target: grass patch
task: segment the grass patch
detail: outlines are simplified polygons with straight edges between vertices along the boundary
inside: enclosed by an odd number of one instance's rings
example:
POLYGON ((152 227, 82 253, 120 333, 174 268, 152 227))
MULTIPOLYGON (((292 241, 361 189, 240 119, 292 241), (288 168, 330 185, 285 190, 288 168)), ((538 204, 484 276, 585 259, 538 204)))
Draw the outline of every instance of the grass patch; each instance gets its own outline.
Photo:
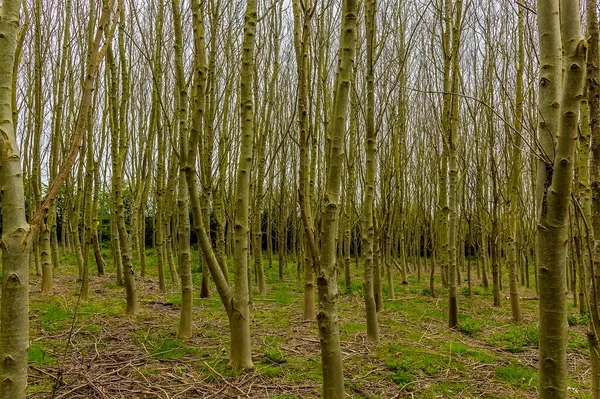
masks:
POLYGON ((268 378, 276 378, 281 377, 284 373, 281 367, 279 367, 274 365, 264 364, 257 364, 256 367, 256 372, 261 375, 268 378))
POLYGON ((465 356, 482 363, 492 363, 496 360, 495 356, 489 354, 484 351, 471 348, 463 343, 457 342, 450 342, 442 345, 442 351, 447 352, 451 354, 457 354, 461 356, 465 356))
POLYGON ((280 345, 283 341, 283 338, 276 336, 269 336, 265 338, 265 346, 263 350, 265 357, 264 364, 282 364, 287 362, 285 355, 285 353, 281 350, 280 345))
POLYGON ((314 358, 310 357, 308 358, 295 358, 289 359, 287 366, 291 368, 291 372, 286 377, 293 382, 297 382, 309 380, 315 382, 322 382, 322 371, 319 357, 314 358))
POLYGON ((56 359, 49 353, 45 347, 37 343, 33 343, 29 348, 28 353, 28 363, 32 364, 41 365, 56 365, 56 359))
POLYGON ((409 391, 413 389, 412 384, 419 375, 437 375, 445 369, 445 365, 448 360, 448 356, 433 352, 433 353, 420 348, 403 347, 393 344, 383 348, 384 351, 381 357, 385 364, 388 370, 392 371, 391 380, 397 384, 403 389, 409 391))
POLYGON ((272 295, 272 297, 279 303, 285 305, 290 305, 293 301, 295 296, 291 294, 286 292, 278 292, 272 295))
POLYGON ((157 358, 164 359, 175 359, 180 358, 186 355, 194 355, 197 353, 196 350, 188 346, 183 342, 178 339, 172 338, 165 338, 161 340, 154 340, 150 339, 150 345, 149 352, 157 358))
POLYGON ((522 352, 527 348, 536 348, 539 344, 538 332, 535 324, 530 324, 526 326, 508 326, 506 331, 493 334, 491 340, 494 344, 511 352, 522 352))
POLYGON ((499 381, 505 382, 515 386, 523 388, 526 387, 537 387, 537 372, 532 368, 514 364, 504 366, 498 367, 496 370, 496 376, 499 381))
POLYGON ((267 347, 264 351, 265 356, 268 362, 277 364, 281 364, 286 362, 286 360, 284 354, 279 347, 267 347))
POLYGON ((206 364, 202 363, 200 367, 202 372, 205 376, 207 382, 212 382, 219 381, 221 377, 214 373, 214 370, 223 376, 228 377, 234 376, 233 370, 227 366, 226 362, 225 362, 220 359, 211 359, 209 360, 205 360, 206 364), (206 365, 209 364, 210 368, 206 365))
POLYGON ((446 395, 449 397, 456 397, 457 394, 462 393, 468 388, 469 384, 466 382, 442 382, 435 385, 434 390, 435 392, 446 395))
POLYGON ((576 313, 571 313, 569 314, 568 315, 568 322, 570 326, 583 325, 589 325, 590 321, 589 316, 587 313, 582 314, 576 313))
POLYGON ((573 349, 581 350, 587 354, 589 354, 589 344, 587 340, 586 336, 578 332, 575 332, 568 335, 570 335, 567 346, 568 348, 573 349))
POLYGON ((481 331, 482 327, 481 327, 480 323, 472 319, 467 319, 463 321, 460 321, 456 329, 462 333, 467 335, 469 336, 473 336, 481 331))
MULTIPOLYGON (((364 290, 363 283, 364 282, 356 280, 352 280, 349 288, 348 291, 344 285, 343 291, 347 293, 353 295, 359 296, 363 296, 364 290)), ((344 284, 343 280, 340 284, 344 284)))
POLYGON ((39 322, 43 330, 54 332, 63 329, 68 322, 72 317, 72 313, 66 310, 60 305, 53 303, 48 304, 44 303, 40 304, 42 308, 40 311, 39 322))
POLYGON ((472 317, 468 314, 460 313, 459 316, 459 324, 455 329, 466 335, 473 336, 478 333, 481 332, 484 327, 484 325, 480 319, 476 319, 472 317))
POLYGON ((346 323, 341 323, 340 330, 340 332, 344 332, 348 334, 354 334, 362 332, 366 332, 366 324, 362 323, 348 322, 346 323))

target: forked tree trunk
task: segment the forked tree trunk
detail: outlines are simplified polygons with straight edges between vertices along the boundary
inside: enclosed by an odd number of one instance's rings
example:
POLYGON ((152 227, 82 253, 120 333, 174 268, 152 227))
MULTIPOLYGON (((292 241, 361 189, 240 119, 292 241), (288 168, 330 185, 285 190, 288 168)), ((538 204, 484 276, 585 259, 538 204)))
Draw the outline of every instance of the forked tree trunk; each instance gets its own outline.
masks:
MULTIPOLYGON (((237 371, 254 368, 251 353, 248 281, 248 238, 249 168, 252 158, 253 113, 252 94, 252 75, 254 68, 254 37, 257 18, 255 0, 249 0, 246 12, 246 22, 244 30, 242 84, 240 96, 243 126, 243 140, 238 173, 238 178, 236 194, 237 198, 235 262, 235 296, 227 281, 216 256, 202 218, 199 199, 196 194, 197 186, 195 169, 199 136, 204 106, 201 98, 204 94, 202 61, 205 56, 203 10, 202 5, 198 0, 194 0, 192 4, 194 27, 194 38, 197 57, 195 66, 196 84, 194 103, 194 122, 190 134, 187 156, 186 181, 190 195, 195 232, 199 239, 199 243, 220 297, 228 316, 230 326, 231 348, 230 364, 237 371)), ((177 23, 181 27, 179 13, 177 23)), ((184 74, 181 67, 179 74, 184 74)), ((174 0, 173 4, 179 5, 174 0)))
MULTIPOLYGON (((0 83, 0 128, 3 133, 0 139, 0 181, 3 190, 2 203, 3 212, 2 257, 3 273, 0 315, 1 332, 0 337, 0 381, 0 399, 22 399, 26 398, 27 372, 27 352, 29 344, 28 323, 28 296, 29 282, 28 269, 30 244, 44 218, 52 200, 56 198, 58 191, 65 180, 78 153, 91 100, 91 94, 98 66, 104 54, 106 47, 100 48, 101 30, 105 32, 108 38, 112 37, 114 27, 109 27, 112 3, 104 5, 99 24, 102 28, 97 31, 90 51, 91 55, 87 67, 87 72, 83 86, 81 104, 75 127, 75 139, 69 155, 56 179, 54 179, 45 198, 28 225, 25 216, 25 200, 21 159, 15 133, 17 127, 14 125, 12 84, 15 71, 15 50, 19 20, 20 0, 4 0, 0 9, 0 83)), ((120 1, 115 12, 119 14, 120 1)))
MULTIPOLYGON (((199 204, 195 190, 190 190, 190 177, 188 160, 195 163, 197 141, 188 143, 188 91, 185 77, 183 59, 183 36, 179 0, 171 0, 172 7, 174 34, 175 69, 177 84, 177 115, 179 139, 179 183, 177 201, 177 206, 179 219, 178 238, 178 255, 181 284, 182 305, 180 311, 178 337, 185 339, 192 338, 192 320, 193 290, 191 267, 189 208, 189 198, 196 197, 193 203, 195 216, 194 223, 203 223, 200 213, 199 204), (193 145, 192 158, 188 152, 193 145)), ((204 73, 198 73, 200 60, 205 54, 196 48, 197 52, 194 67, 194 115, 193 124, 196 129, 201 128, 195 125, 198 111, 203 110, 204 92, 204 73)), ((199 28, 197 20, 198 4, 193 2, 194 33, 195 37, 199 28)), ((202 23, 202 40, 204 27, 202 23)))
POLYGON ((309 157, 309 127, 308 123, 309 113, 308 71, 309 66, 308 62, 311 18, 313 8, 306 3, 302 9, 299 0, 293 0, 294 22, 294 44, 296 52, 296 58, 298 77, 298 115, 300 152, 299 169, 299 183, 298 200, 300 207, 305 240, 305 249, 303 277, 304 281, 304 297, 303 320, 315 320, 314 278, 313 269, 314 256, 309 256, 316 251, 311 247, 316 246, 314 234, 314 223, 310 200, 309 157))

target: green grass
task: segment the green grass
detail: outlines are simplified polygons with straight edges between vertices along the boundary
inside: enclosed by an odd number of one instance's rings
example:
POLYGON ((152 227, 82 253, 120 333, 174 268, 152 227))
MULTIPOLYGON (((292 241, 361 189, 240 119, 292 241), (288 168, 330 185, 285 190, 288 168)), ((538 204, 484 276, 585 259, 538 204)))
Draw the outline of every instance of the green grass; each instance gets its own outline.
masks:
POLYGON ((320 382, 322 379, 322 372, 320 362, 320 358, 311 358, 313 357, 305 358, 295 357, 288 360, 289 374, 287 374, 287 378, 292 382, 296 383, 305 381, 320 382))
POLYGON ((274 299, 279 303, 283 305, 289 305, 292 303, 296 296, 292 293, 284 292, 278 292, 272 295, 273 300, 274 299))
POLYGON ((440 373, 446 368, 446 364, 449 359, 447 355, 416 348, 401 346, 394 344, 391 344, 380 347, 380 358, 384 361, 386 368, 392 372, 390 379, 401 387, 399 388, 409 391, 413 390, 412 383, 421 375, 428 375, 432 376, 440 373))
POLYGON ((232 369, 228 367, 226 362, 222 359, 206 359, 200 366, 200 370, 205 377, 207 382, 215 382, 220 380, 221 376, 226 376, 230 377, 234 375, 232 369), (220 376, 214 373, 216 372, 220 374, 220 376))
POLYGON ((441 350, 450 354, 458 355, 463 357, 467 357, 481 363, 492 363, 496 361, 496 357, 488 352, 480 349, 474 349, 462 343, 458 342, 448 342, 442 346, 441 350))
POLYGON ((38 343, 33 343, 35 344, 30 345, 28 353, 28 361, 30 364, 43 365, 56 365, 56 360, 54 356, 50 353, 49 353, 47 348, 38 343))
MULTIPOLYGON (((353 398, 387 398, 389 393, 408 392, 419 398, 456 397, 519 398, 532 397, 537 381, 536 370, 520 362, 521 352, 535 351, 538 344, 536 323, 537 301, 523 301, 523 311, 529 324, 512 325, 508 302, 503 300, 501 307, 492 307, 492 289, 485 290, 475 281, 472 286, 472 297, 465 297, 466 283, 459 287, 459 326, 453 330, 447 328, 448 290, 441 287, 438 274, 435 281, 435 299, 429 289, 429 275, 423 272, 421 282, 409 274, 408 285, 402 285, 400 273, 394 270, 396 301, 384 301, 384 308, 378 315, 381 343, 367 344, 364 320, 362 269, 353 265, 352 285, 346 293, 343 273, 339 273, 338 290, 339 327, 348 395, 353 398), (380 393, 377 387, 385 387, 385 394, 380 393)), ((313 386, 314 390, 302 395, 269 392, 269 397, 289 398, 302 397, 319 398, 322 379, 317 323, 302 321, 303 287, 296 281, 296 265, 290 255, 283 282, 279 280, 277 255, 272 268, 268 268, 265 255, 264 261, 268 293, 262 298, 254 286, 254 303, 251 315, 252 350, 256 374, 238 375, 228 366, 229 350, 228 318, 211 281, 211 299, 199 299, 200 269, 197 249, 192 250, 192 264, 194 268, 194 336, 189 340, 180 340, 175 336, 181 298, 179 287, 171 284, 167 267, 167 293, 159 293, 157 288, 157 262, 152 250, 147 250, 147 273, 139 287, 140 314, 133 316, 124 316, 124 288, 116 285, 110 252, 104 249, 107 265, 105 279, 90 275, 95 285, 88 302, 78 307, 74 340, 69 348, 68 359, 91 359, 95 354, 95 346, 101 355, 116 348, 121 338, 133 344, 127 350, 138 350, 136 356, 147 359, 147 364, 133 375, 152 381, 167 370, 182 380, 192 378, 220 388, 226 386, 222 379, 259 378, 264 386, 313 386), (122 328, 118 340, 109 340, 112 328, 122 328)), ((77 291, 75 257, 69 254, 61 259, 69 264, 61 267, 54 274, 70 276, 61 283, 70 284, 57 296, 43 297, 33 289, 31 307, 31 337, 36 338, 29 351, 30 364, 53 371, 57 364, 56 354, 62 354, 65 347, 63 339, 71 324, 77 291)), ((569 350, 587 355, 587 344, 584 330, 588 319, 575 313, 570 315, 569 350)), ((29 384, 28 393, 38 399, 52 390, 45 375, 29 384)), ((590 388, 578 377, 569 382, 574 397, 586 397, 590 388)), ((535 296, 535 290, 524 290, 522 296, 535 296)), ((386 300, 387 278, 382 278, 386 300)), ((581 375, 584 371, 581 364, 574 375, 581 375)), ((230 273, 233 282, 233 267, 229 261, 230 273)))
POLYGON ((570 326, 581 325, 585 326, 589 325, 590 321, 589 316, 587 313, 582 314, 576 313, 569 313, 568 316, 568 322, 570 326))
POLYGON ((522 352, 528 348, 533 349, 538 348, 539 342, 537 328, 536 324, 531 324, 524 326, 509 326, 505 331, 492 334, 491 342, 498 346, 503 348, 511 352, 522 352))
POLYGON ((480 332, 484 329, 485 325, 482 325, 482 321, 474 318, 469 315, 463 314, 459 314, 459 323, 457 327, 457 330, 467 335, 472 336, 480 332))
POLYGON ((343 332, 349 334, 353 334, 362 332, 366 332, 366 326, 364 323, 348 322, 346 323, 342 323, 340 327, 340 332, 343 332))
POLYGON ((434 391, 441 394, 448 395, 445 397, 454 397, 458 394, 463 393, 470 384, 466 382, 441 382, 434 387, 434 391))
POLYGON ((270 378, 276 378, 280 377, 284 375, 284 370, 280 367, 276 365, 275 365, 259 363, 255 365, 256 367, 256 372, 265 377, 270 378))
POLYGON ((198 354, 198 350, 189 346, 188 344, 176 338, 170 338, 168 337, 164 338, 149 336, 141 339, 140 342, 144 344, 152 356, 161 359, 177 359, 182 358, 185 356, 195 356, 198 354))
POLYGON ((579 332, 571 332, 569 335, 569 339, 567 345, 568 349, 575 349, 579 350, 585 354, 586 356, 589 355, 589 346, 588 342, 587 337, 579 332))
POLYGON ((496 368, 496 378, 500 381, 511 384, 518 387, 524 387, 533 388, 537 386, 537 374, 535 370, 529 367, 516 364, 512 364, 496 368))
POLYGON ((43 330, 53 332, 63 330, 69 323, 72 318, 72 313, 64 308, 61 304, 51 302, 38 304, 37 309, 39 309, 39 317, 38 322, 43 330))
POLYGON ((285 353, 280 347, 280 345, 283 340, 281 337, 275 336, 270 336, 265 338, 265 348, 264 346, 265 363, 270 364, 281 364, 287 362, 285 353))

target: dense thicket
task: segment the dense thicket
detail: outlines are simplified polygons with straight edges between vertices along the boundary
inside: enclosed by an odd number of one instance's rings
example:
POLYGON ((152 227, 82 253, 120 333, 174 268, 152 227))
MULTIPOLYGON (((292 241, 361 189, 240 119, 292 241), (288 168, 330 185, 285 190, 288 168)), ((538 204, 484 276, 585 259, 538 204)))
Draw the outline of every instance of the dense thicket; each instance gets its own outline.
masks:
MULTIPOLYGON (((577 1, 539 0, 537 6, 527 1, 458 0, 272 1, 182 0, 123 1, 49 0, 3 0, 0 25, 0 107, 1 119, 3 271, 1 356, 15 358, 14 367, 3 361, 2 379, 23 372, 27 324, 27 268, 30 263, 43 278, 42 292, 52 295, 52 274, 60 252, 76 253, 84 301, 90 273, 103 273, 105 263, 116 266, 116 282, 126 287, 127 313, 136 313, 136 278, 147 273, 146 252, 158 256, 158 290, 165 291, 165 274, 181 284, 183 303, 178 335, 184 339, 192 334, 190 315, 194 288, 204 297, 219 293, 231 327, 231 363, 236 370, 252 368, 249 323, 253 296, 267 293, 264 271, 277 257, 280 279, 290 264, 297 264, 297 278, 304 288, 304 319, 319 321, 326 397, 341 397, 344 391, 336 311, 338 273, 349 290, 354 270, 363 259, 367 341, 378 342, 377 312, 383 308, 383 289, 394 300, 393 274, 400 273, 405 284, 409 272, 431 280, 430 293, 436 296, 435 274, 449 291, 449 328, 459 325, 458 285, 492 281, 493 305, 500 306, 502 285, 508 285, 514 322, 522 320, 518 290, 539 276, 541 349, 545 358, 540 380, 545 397, 565 397, 565 370, 554 370, 554 363, 564 363, 564 349, 544 334, 564 342, 566 289, 582 313, 591 310, 590 346, 597 348, 597 265, 600 245, 593 235, 598 229, 598 15, 592 0, 582 24, 577 1), (192 269, 203 273, 201 287, 192 287, 192 269), (201 251, 201 265, 191 265, 191 251, 201 251), (111 249, 111 259, 102 259, 101 248, 111 249), (589 49, 581 33, 583 24, 590 42, 589 49)), ((19 398, 25 383, 20 379, 0 397, 19 398)), ((595 396, 599 388, 600 361, 592 355, 595 396)))

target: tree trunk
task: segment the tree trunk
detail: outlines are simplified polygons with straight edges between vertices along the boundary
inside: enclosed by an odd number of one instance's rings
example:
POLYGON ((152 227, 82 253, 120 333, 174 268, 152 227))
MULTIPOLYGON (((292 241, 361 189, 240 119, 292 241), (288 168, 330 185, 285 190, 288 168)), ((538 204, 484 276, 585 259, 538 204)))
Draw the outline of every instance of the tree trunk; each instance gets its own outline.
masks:
MULTIPOLYGON (((600 304, 600 81, 600 66, 599 37, 597 2, 589 0, 586 2, 587 18, 587 31, 589 39, 589 48, 587 62, 587 97, 589 105, 589 130, 582 128, 582 139, 588 144, 588 139, 585 134, 591 132, 591 162, 589 162, 589 178, 591 185, 582 187, 582 206, 585 217, 591 221, 592 231, 587 230, 588 243, 593 240, 593 253, 591 259, 587 259, 587 267, 584 273, 580 273, 580 289, 587 289, 587 295, 590 312, 590 323, 587 335, 590 348, 590 359, 592 394, 593 399, 600 399, 600 337, 596 334, 600 329, 600 317, 598 308, 600 304), (581 281, 585 274, 586 282, 581 281)), ((589 183, 580 176, 580 183, 589 183)), ((584 173, 587 169, 587 162, 584 166, 584 173)), ((582 152, 586 149, 587 145, 583 145, 582 152)), ((586 162, 587 157, 579 163, 586 162)), ((585 302, 582 297, 581 306, 585 302)))
POLYGON ((538 26, 540 41, 540 63, 543 67, 540 72, 539 99, 540 120, 538 130, 538 137, 545 155, 539 164, 536 191, 538 226, 536 249, 539 284, 539 360, 539 398, 567 398, 566 346, 567 342, 567 305, 565 271, 567 220, 570 197, 579 102, 582 94, 585 71, 585 53, 588 47, 581 34, 579 8, 576 2, 561 1, 555 0, 539 0, 538 5, 538 26), (563 55, 566 67, 562 87, 560 82, 563 55))
POLYGON ((321 353, 323 376, 323 399, 345 398, 343 370, 341 355, 337 309, 336 241, 338 234, 338 227, 341 180, 341 168, 344 155, 344 138, 346 127, 350 87, 354 79, 352 65, 354 60, 355 44, 357 33, 357 0, 343 0, 342 21, 340 29, 340 45, 338 71, 336 76, 335 99, 332 118, 332 122, 329 126, 328 136, 331 140, 331 152, 328 158, 324 198, 324 207, 322 221, 321 259, 317 281, 318 288, 319 308, 317 316, 318 326, 321 339, 321 353))
POLYGON ((28 306, 29 274, 29 247, 22 249, 21 244, 29 228, 25 215, 25 198, 21 160, 16 139, 16 128, 13 124, 12 111, 12 87, 6 82, 12 82, 19 17, 20 0, 4 0, 0 10, 0 81, 5 82, 0 87, 0 128, 3 133, 0 139, 0 181, 3 187, 2 204, 3 213, 2 226, 2 292, 0 316, 0 356, 3 360, 0 365, 0 378, 3 382, 0 386, 0 399, 25 399, 27 382, 27 353, 29 345, 28 306))
POLYGON ((521 139, 523 111, 523 80, 524 58, 523 31, 524 8, 519 6, 518 13, 518 60, 516 82, 516 96, 515 127, 518 133, 512 135, 513 147, 513 155, 510 179, 510 206, 509 227, 507 241, 508 254, 507 255, 507 266, 509 273, 510 301, 513 320, 519 323, 522 319, 518 288, 518 280, 516 267, 517 259, 519 252, 517 246, 517 233, 518 221, 520 217, 519 212, 519 190, 521 186, 522 165, 521 148, 521 139))
POLYGON ((378 342, 379 338, 373 276, 374 272, 374 247, 375 237, 374 214, 373 209, 374 205, 377 161, 376 149, 375 110, 374 81, 375 60, 374 56, 376 36, 376 0, 368 0, 365 5, 365 26, 367 57, 366 73, 367 85, 366 139, 365 144, 366 161, 365 186, 362 209, 362 234, 364 261, 364 275, 363 280, 367 330, 367 342, 378 342))

